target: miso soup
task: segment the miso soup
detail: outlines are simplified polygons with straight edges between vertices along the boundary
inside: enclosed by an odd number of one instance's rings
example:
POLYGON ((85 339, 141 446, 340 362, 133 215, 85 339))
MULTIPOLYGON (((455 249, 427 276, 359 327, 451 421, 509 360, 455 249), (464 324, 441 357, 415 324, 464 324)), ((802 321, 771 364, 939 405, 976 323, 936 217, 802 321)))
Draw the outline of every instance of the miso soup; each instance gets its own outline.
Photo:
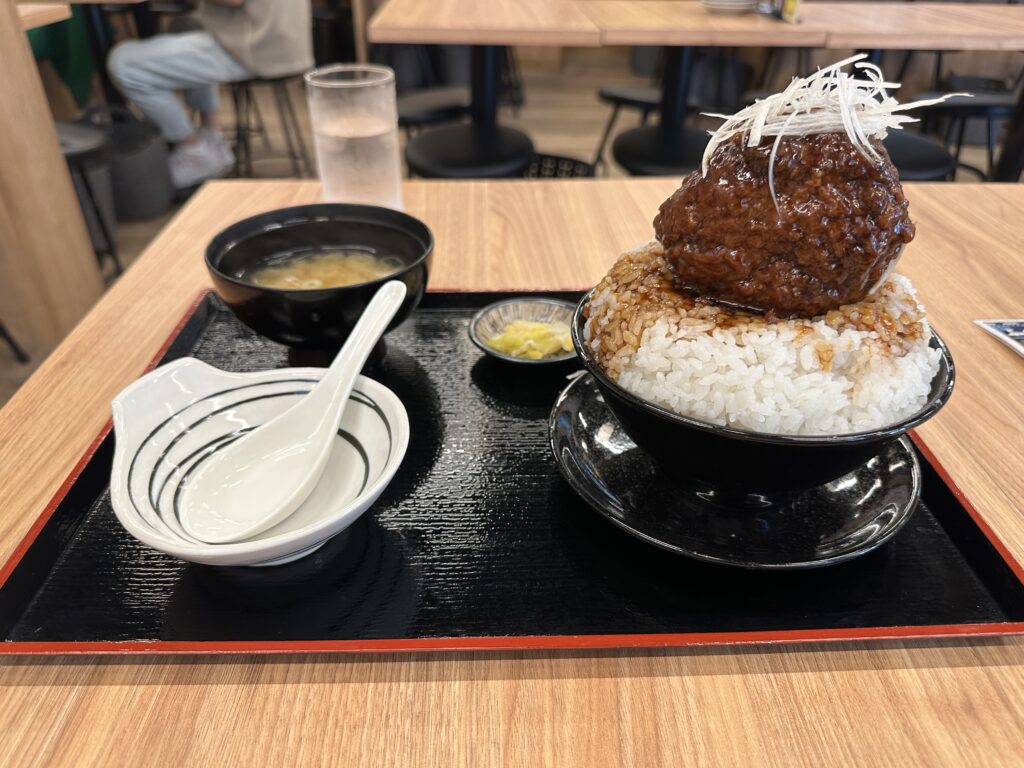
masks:
POLYGON ((245 271, 240 277, 259 286, 279 289, 298 290, 311 290, 347 286, 373 281, 398 272, 404 267, 403 262, 395 256, 356 249, 335 249, 298 253, 245 271))

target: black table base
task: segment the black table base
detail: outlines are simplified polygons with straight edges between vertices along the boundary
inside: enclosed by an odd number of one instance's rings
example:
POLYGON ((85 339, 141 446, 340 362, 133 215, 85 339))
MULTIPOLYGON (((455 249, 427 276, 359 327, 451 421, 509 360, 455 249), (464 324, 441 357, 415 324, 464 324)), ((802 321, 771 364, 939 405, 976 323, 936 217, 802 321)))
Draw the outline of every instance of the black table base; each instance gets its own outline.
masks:
POLYGON ((675 175, 682 176, 700 167, 709 136, 706 131, 688 127, 681 127, 673 134, 667 134, 662 126, 645 126, 626 131, 618 135, 612 144, 612 153, 615 161, 632 175, 641 176, 675 175))
POLYGON ((524 132, 498 125, 497 114, 500 85, 500 46, 474 46, 472 50, 471 109, 472 123, 442 127, 422 132, 409 141, 406 148, 406 159, 412 174, 427 178, 486 178, 523 176, 534 155, 533 143, 524 132))
POLYGON ((522 176, 528 167, 534 154, 534 146, 529 136, 518 130, 497 125, 481 126, 475 123, 468 123, 442 127, 423 132, 410 139, 406 147, 406 160, 412 173, 423 178, 494 178, 522 176))
POLYGON ((666 47, 664 53, 664 61, 659 125, 645 126, 625 131, 614 139, 612 150, 615 161, 632 175, 646 176, 659 175, 684 175, 699 167, 708 139, 707 132, 684 126, 689 94, 694 52, 693 47, 666 47))

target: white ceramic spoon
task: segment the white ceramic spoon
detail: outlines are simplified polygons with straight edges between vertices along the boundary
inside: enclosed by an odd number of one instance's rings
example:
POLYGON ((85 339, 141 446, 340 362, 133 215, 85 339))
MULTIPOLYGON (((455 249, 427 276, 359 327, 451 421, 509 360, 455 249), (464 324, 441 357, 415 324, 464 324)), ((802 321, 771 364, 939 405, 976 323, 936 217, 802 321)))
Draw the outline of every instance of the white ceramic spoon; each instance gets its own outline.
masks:
POLYGON ((282 521, 298 508, 314 489, 327 463, 331 447, 355 380, 370 353, 405 298, 406 286, 398 281, 390 281, 378 290, 325 375, 299 403, 216 453, 198 469, 184 487, 178 510, 182 527, 193 537, 211 544, 235 542, 255 535, 282 521))

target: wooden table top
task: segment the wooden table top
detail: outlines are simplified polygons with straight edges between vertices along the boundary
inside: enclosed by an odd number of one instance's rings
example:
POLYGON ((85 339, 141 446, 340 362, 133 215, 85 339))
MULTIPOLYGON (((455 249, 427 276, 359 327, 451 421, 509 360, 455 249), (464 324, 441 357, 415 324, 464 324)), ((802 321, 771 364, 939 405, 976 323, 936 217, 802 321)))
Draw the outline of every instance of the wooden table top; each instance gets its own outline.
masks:
POLYGON ((1024 50, 1024 6, 1003 4, 904 2, 807 2, 802 7, 802 23, 827 30, 826 47, 835 49, 854 48, 973 50, 1024 50))
POLYGON ((17 9, 23 30, 33 29, 70 18, 71 12, 69 5, 63 4, 28 4, 19 5, 17 9))
POLYGON ((755 13, 736 16, 710 14, 696 0, 494 0, 484 3, 467 0, 442 0, 430 4, 414 0, 388 0, 371 19, 368 36, 374 42, 407 43, 574 45, 808 46, 838 49, 855 48, 974 50, 1024 50, 1024 6, 999 4, 904 2, 804 2, 799 23, 790 24, 755 13))
MULTIPOLYGON (((311 762, 345 765, 570 766, 662 764, 751 765, 1019 765, 1024 759, 1024 638, 631 651, 200 658, 25 658, 0 660, 0 743, 6 764, 278 765, 311 762)), ((911 184, 906 187, 919 233, 899 265, 912 279, 957 362, 957 389, 947 407, 920 432, 1018 561, 1024 559, 1024 361, 969 322, 976 318, 1024 316, 1020 277, 1024 272, 1024 187, 1018 185, 911 184)), ((107 418, 110 398, 139 374, 200 290, 209 285, 201 257, 207 240, 229 223, 264 210, 318 200, 316 182, 226 181, 206 185, 0 413, 0 561, 6 559, 107 418)), ((432 226, 437 245, 431 284, 434 289, 582 289, 596 282, 622 250, 649 239, 656 206, 677 186, 672 179, 563 181, 417 181, 405 185, 406 209, 432 226)))
POLYGON ((1024 49, 1024 7, 1013 5, 991 5, 968 3, 884 2, 804 2, 801 7, 799 24, 790 24, 754 13, 737 16, 711 14, 694 0, 578 0, 577 5, 601 30, 603 44, 771 46, 807 45, 837 49, 853 48, 976 50, 1024 49))
POLYGON ((827 30, 817 25, 787 23, 762 14, 725 15, 709 13, 697 0, 576 0, 576 4, 601 31, 601 43, 607 45, 789 46, 825 47, 827 30))
POLYGON ((601 43, 599 30, 572 0, 496 0, 485 2, 474 0, 435 0, 429 3, 418 0, 388 0, 371 18, 367 32, 370 41, 385 43, 430 43, 498 45, 596 46, 601 43))

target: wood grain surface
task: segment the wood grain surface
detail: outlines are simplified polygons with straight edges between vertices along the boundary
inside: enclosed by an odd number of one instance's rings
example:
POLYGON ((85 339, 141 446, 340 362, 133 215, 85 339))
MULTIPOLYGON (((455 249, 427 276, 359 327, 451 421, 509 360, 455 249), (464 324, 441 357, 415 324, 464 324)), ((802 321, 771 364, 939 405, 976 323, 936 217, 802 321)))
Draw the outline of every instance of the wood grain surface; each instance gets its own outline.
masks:
POLYGON ((438 43, 494 45, 595 46, 600 44, 600 33, 573 0, 489 0, 485 3, 474 0, 434 0, 428 3, 417 0, 389 0, 371 17, 367 36, 371 42, 392 43, 438 43))
POLYGON ((1019 50, 1024 48, 1024 6, 1001 4, 905 2, 809 2, 802 6, 802 23, 828 30, 826 45, 830 48, 870 48, 965 51, 970 50, 1019 50))
POLYGON ((55 4, 33 4, 18 6, 17 11, 24 31, 70 18, 71 13, 69 5, 55 4))
POLYGON ((40 79, 23 28, 23 7, 16 8, 9 0, 0 0, 0 203, 0 316, 22 342, 35 349, 50 348, 73 327, 101 294, 102 286, 98 266, 72 185, 40 79))
POLYGON ((693 0, 492 0, 483 4, 472 0, 442 0, 428 4, 417 0, 387 0, 370 21, 369 39, 376 42, 536 45, 599 45, 795 46, 849 48, 976 50, 1015 50, 1024 48, 1024 6, 1000 4, 904 2, 804 2, 798 23, 792 24, 754 13, 733 16, 713 14, 693 0))
POLYGON ((1009 5, 986 5, 970 3, 842 2, 804 2, 801 7, 799 23, 791 24, 754 13, 735 16, 711 14, 694 0, 578 0, 577 5, 601 30, 603 44, 776 46, 802 45, 837 49, 850 48, 977 50, 1003 50, 1024 48, 1024 7, 1009 5))
POLYGON ((576 0, 576 4, 601 31, 601 43, 608 45, 778 46, 825 47, 827 29, 806 23, 789 24, 765 15, 751 13, 740 15, 711 14, 696 0, 576 0))
MULTIPOLYGON (((25 658, 0 661, 0 753, 9 765, 290 765, 303 763, 400 766, 795 765, 1020 765, 1024 760, 1024 638, 614 652, 416 654, 407 656, 175 658, 25 658)), ((958 372, 957 390, 947 406, 921 433, 1018 559, 1024 559, 1023 360, 970 323, 973 318, 1024 316, 1019 244, 1024 237, 1024 188, 1014 185, 906 185, 918 231, 899 267, 913 278, 935 326, 951 346, 958 372)), ((208 184, 0 413, 0 558, 6 558, 108 416, 108 400, 141 371, 199 290, 207 286, 202 250, 213 233, 246 215, 319 198, 315 182, 232 181, 208 184)), ((650 238, 653 213, 676 184, 674 180, 414 182, 405 185, 406 208, 431 226, 438 241, 431 287, 485 289, 584 288, 594 283, 622 250, 650 238)))

